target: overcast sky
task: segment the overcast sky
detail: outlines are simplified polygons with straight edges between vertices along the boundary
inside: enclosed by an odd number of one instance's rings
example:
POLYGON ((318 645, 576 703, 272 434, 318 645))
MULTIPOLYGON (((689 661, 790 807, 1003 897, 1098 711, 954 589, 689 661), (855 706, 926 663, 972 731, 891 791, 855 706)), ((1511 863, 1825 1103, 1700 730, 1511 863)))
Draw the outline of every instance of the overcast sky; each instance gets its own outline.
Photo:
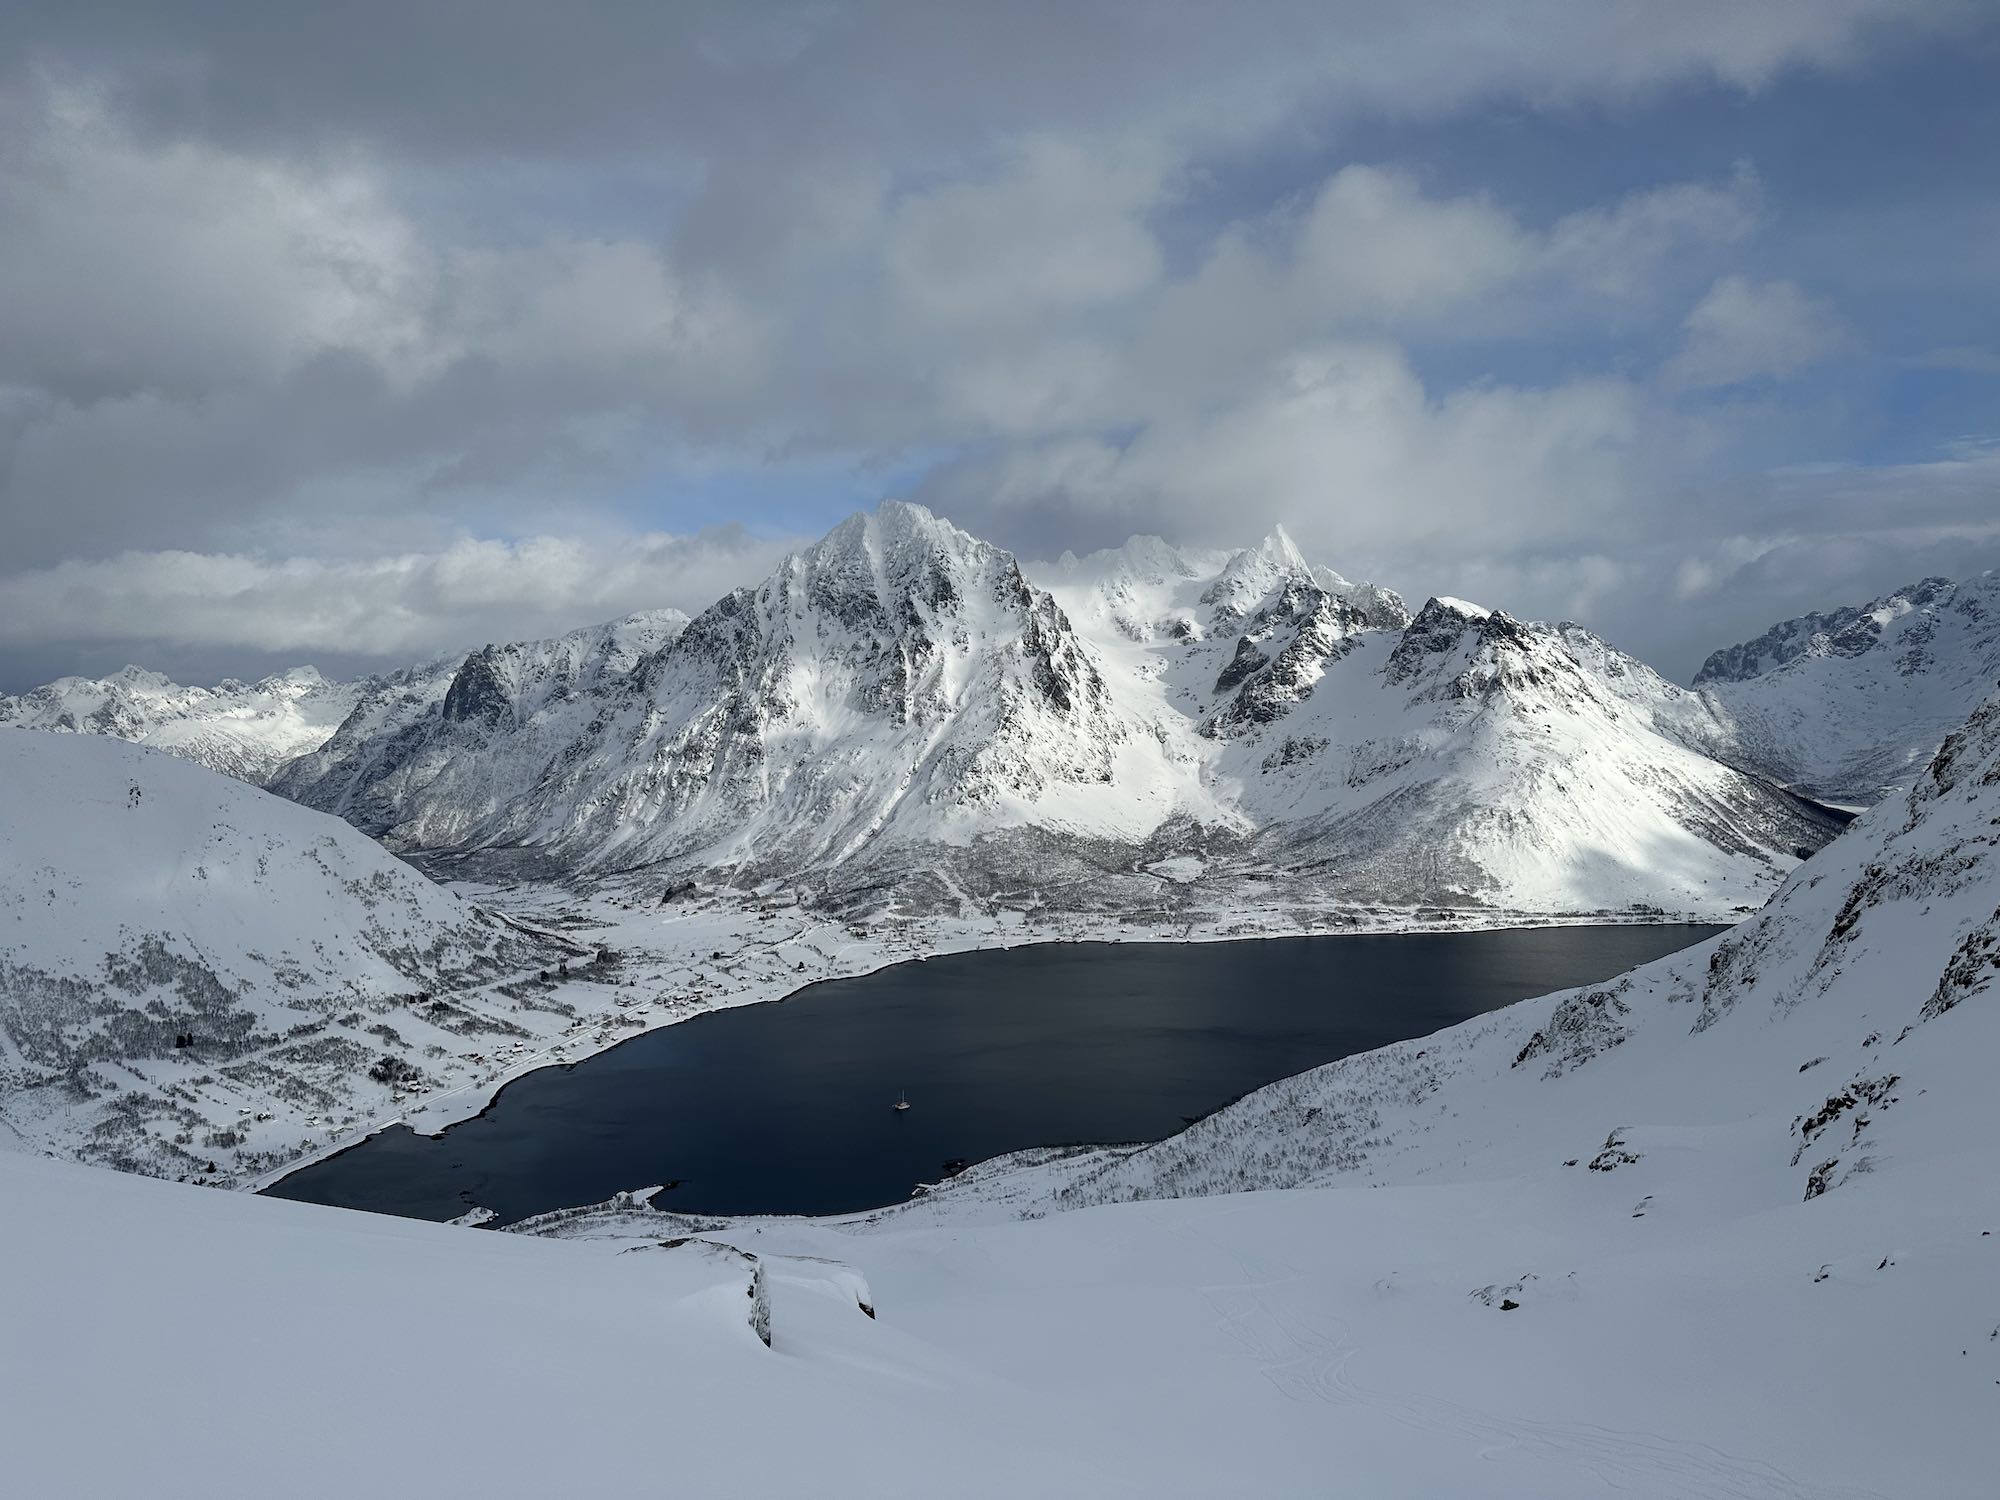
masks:
POLYGON ((1804 609, 1858 601, 1919 576, 2000 566, 2000 11, 1981 0, 1440 0, 1436 2, 568 4, 433 0, 317 5, 12 0, 0 10, 0 691, 135 661, 199 681, 310 660, 338 672, 671 604, 694 610, 850 512, 890 495, 916 499, 1030 559, 1152 532, 1189 544, 1248 544, 1282 521, 1315 560, 1418 596, 1452 592, 1532 617, 1577 619, 1682 678, 1712 649, 1804 609))

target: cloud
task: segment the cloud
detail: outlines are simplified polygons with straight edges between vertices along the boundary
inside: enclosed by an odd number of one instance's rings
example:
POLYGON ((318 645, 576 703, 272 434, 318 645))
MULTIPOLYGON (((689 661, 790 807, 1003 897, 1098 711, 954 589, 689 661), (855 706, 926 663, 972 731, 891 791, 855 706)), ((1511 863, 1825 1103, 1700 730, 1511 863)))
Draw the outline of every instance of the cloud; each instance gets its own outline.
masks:
POLYGON ((418 314, 433 270, 415 228, 392 207, 380 182, 356 165, 336 161, 313 170, 186 145, 144 146, 113 125, 90 95, 62 90, 44 95, 0 158, 0 221, 6 229, 0 260, 14 293, 0 299, 0 383, 13 382, 71 401, 143 393, 189 397, 229 382, 273 378, 325 348, 349 349, 388 365, 422 335, 418 314))
POLYGON ((1026 141, 1004 171, 989 179, 953 182, 899 198, 886 228, 883 259, 897 294, 918 319, 950 327, 1073 312, 1131 297, 1157 281, 1164 257, 1143 219, 1165 191, 1158 162, 1105 160, 1064 142, 1038 138, 1026 141))
POLYGON ((513 541, 463 539, 435 553, 402 553, 342 562, 178 551, 128 552, 93 561, 74 560, 0 579, 0 647, 21 648, 42 640, 203 646, 244 652, 410 659, 466 644, 553 634, 644 608, 676 606, 695 614, 731 587, 761 578, 794 542, 755 538, 734 527, 688 536, 644 535, 592 546, 569 538, 534 537, 513 541))
POLYGON ((149 131, 307 150, 328 140, 375 142, 396 153, 457 162, 497 157, 560 160, 657 149, 747 162, 778 140, 879 153, 890 140, 912 153, 951 153, 980 138, 1037 129, 1070 135, 1134 129, 1156 139, 1240 141, 1279 127, 1305 107, 1429 119, 1504 97, 1546 106, 1624 99, 1671 84, 1713 79, 1750 91, 1795 66, 1832 66, 1963 21, 1974 8, 1953 0, 1790 0, 1780 7, 1698 0, 1663 7, 1640 0, 1465 0, 1389 8, 1363 0, 1247 0, 1225 9, 1197 3, 977 6, 910 0, 777 0, 761 6, 580 4, 553 11, 534 0, 412 6, 377 0, 274 17, 247 0, 191 0, 167 14, 145 0, 18 0, 0 12, 0 66, 101 76, 110 101, 149 131))
POLYGON ((138 141, 84 92, 40 89, 30 119, 0 156, 0 274, 33 294, 0 298, 0 494, 15 564, 101 549, 105 538, 143 546, 200 541, 330 506, 387 519, 422 503, 490 521, 491 507, 646 471, 674 442, 716 430, 711 414, 725 409, 736 435, 765 374, 767 329, 726 286, 673 268, 658 244, 547 233, 527 243, 460 245, 441 240, 405 212, 380 165, 358 155, 310 165, 220 148, 138 141))
POLYGON ((1985 375, 2000 374, 2000 349, 1974 345, 1956 345, 1933 348, 1906 358, 1900 362, 1907 368, 1950 371, 1985 375))
POLYGON ((1134 389, 1187 369, 1228 380, 1240 373, 1231 360, 1265 361, 1276 351, 1346 330, 1469 339, 1516 335, 1602 316, 1603 300, 1630 301, 1648 292, 1663 262, 1732 243, 1748 233, 1761 212, 1761 186, 1746 164, 1721 183, 1675 183, 1633 192, 1535 226, 1481 194, 1427 195, 1412 172, 1358 163, 1340 169, 1320 184, 1302 209, 1286 208, 1225 228, 1203 266, 1167 291, 1142 333, 1134 389))
MULTIPOLYGON (((736 475, 739 513, 756 521, 782 475, 937 472, 919 486, 959 519, 1033 553, 1148 530, 1219 542, 1278 517, 1343 568, 1519 581, 1526 609, 1558 596, 1564 557, 1625 565, 1741 476, 1743 382, 1787 375, 1839 350, 1840 323, 1789 279, 1852 290, 1780 254, 1787 183, 1738 164, 1731 133, 1673 132, 1633 166, 1577 144, 1691 90, 1696 107, 1781 89, 1793 70, 1850 68, 1979 18, 1954 0, 1802 0, 1783 6, 1464 0, 1424 7, 1305 3, 950 6, 890 0, 733 6, 370 5, 327 8, 22 2, 0 8, 0 282, 29 293, 0 298, 0 588, 14 588, 6 639, 103 641, 113 628, 221 649, 532 633, 711 575, 624 569, 616 538, 647 530, 686 536, 721 513, 686 476, 736 475), (590 560, 551 597, 561 559, 492 569, 519 606, 455 604, 437 567, 457 537, 549 534, 590 560), (269 598, 294 583, 310 607, 289 627, 269 598), (342 587, 380 607, 343 615, 342 587)), ((816 527, 853 487, 787 489, 782 530, 816 527)), ((1637 583, 1577 564, 1604 609, 1637 583)))
POLYGON ((1759 283, 1740 275, 1728 275, 1718 280, 1684 320, 1685 343, 1662 372, 1671 385, 1694 389, 1728 386, 1767 377, 1782 379, 1841 350, 1851 336, 1829 304, 1808 297, 1797 285, 1785 279, 1759 283))
POLYGON ((902 451, 1148 427, 1219 400, 1273 362, 1330 337, 1477 320, 1508 301, 1520 320, 1594 277, 1623 296, 1675 248, 1728 241, 1757 213, 1755 176, 1650 189, 1534 227, 1482 195, 1429 196, 1406 170, 1350 164, 1302 201, 1216 228, 1205 256, 1175 279, 1155 222, 1186 188, 1183 168, 1158 145, 1023 137, 977 168, 891 191, 869 173, 821 185, 795 210, 822 232, 811 242, 740 265, 688 266, 671 241, 544 228, 531 237, 459 242, 416 215, 386 164, 361 151, 304 163, 223 144, 141 141, 77 86, 37 85, 28 130, 0 162, 0 199, 22 226, 0 257, 42 294, 0 306, 0 494, 17 513, 15 562, 32 566, 104 546, 265 548, 328 508, 389 531, 421 509, 443 526, 479 530, 561 494, 601 505, 678 458, 856 453, 887 463, 902 451))
POLYGON ((1098 440, 1069 440, 982 457, 935 476, 928 495, 947 511, 1012 536, 1041 530, 1036 517, 1060 512, 1087 545, 1116 543, 1130 530, 1157 529, 1186 541, 1229 543, 1277 519, 1336 568, 1394 569, 1422 558, 1520 546, 1573 533, 1630 498, 1643 472, 1659 476, 1672 446, 1669 427, 1651 427, 1639 390, 1619 380, 1584 379, 1542 389, 1488 383, 1433 396, 1395 345, 1370 341, 1332 343, 1281 359, 1222 403, 1198 410, 1164 413, 1122 446, 1098 440))
POLYGON ((1726 183, 1677 182, 1630 194, 1614 203, 1573 213, 1557 223, 1550 232, 1545 254, 1549 270, 1608 296, 1635 296, 1667 258, 1691 245, 1735 243, 1754 231, 1763 213, 1764 186, 1753 163, 1739 159, 1726 183))

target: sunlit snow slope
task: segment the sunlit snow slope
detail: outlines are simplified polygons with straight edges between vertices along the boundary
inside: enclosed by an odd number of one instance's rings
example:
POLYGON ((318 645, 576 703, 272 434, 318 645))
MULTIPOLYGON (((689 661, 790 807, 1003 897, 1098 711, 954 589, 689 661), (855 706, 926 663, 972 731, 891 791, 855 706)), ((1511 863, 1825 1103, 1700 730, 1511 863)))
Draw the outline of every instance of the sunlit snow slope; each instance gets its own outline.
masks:
POLYGON ((565 678, 562 694, 524 706, 509 673, 522 648, 491 648, 468 659, 443 697, 406 699, 397 714, 358 713, 325 748, 288 768, 275 787, 414 852, 482 858, 495 868, 603 875, 659 866, 816 886, 836 902, 978 912, 996 902, 1144 912, 1202 895, 1213 906, 1263 898, 1253 883, 1281 876, 1291 897, 1312 902, 1565 913, 1726 912, 1758 901, 1834 824, 1798 799, 1699 753, 1680 720, 1707 716, 1705 704, 1579 630, 1525 624, 1457 601, 1434 600, 1414 619, 1397 595, 1309 564, 1282 532, 1241 553, 1187 554, 1145 537, 1114 551, 1031 569, 915 505, 892 503, 850 519, 753 589, 735 591, 621 673, 565 678))
POLYGON ((1721 913, 1760 901, 1799 855, 1821 844, 1832 827, 1817 810, 1692 748, 1690 727, 1711 724, 1702 702, 1578 627, 1532 624, 1455 599, 1433 598, 1412 618, 1395 594, 1310 566, 1282 532, 1220 564, 1146 537, 1085 559, 1066 557, 1046 570, 1057 598, 1102 655, 1114 694, 1149 706, 1198 744, 1205 792, 1256 829, 1246 857, 1310 879, 1328 900, 1579 912, 1654 906, 1721 913))

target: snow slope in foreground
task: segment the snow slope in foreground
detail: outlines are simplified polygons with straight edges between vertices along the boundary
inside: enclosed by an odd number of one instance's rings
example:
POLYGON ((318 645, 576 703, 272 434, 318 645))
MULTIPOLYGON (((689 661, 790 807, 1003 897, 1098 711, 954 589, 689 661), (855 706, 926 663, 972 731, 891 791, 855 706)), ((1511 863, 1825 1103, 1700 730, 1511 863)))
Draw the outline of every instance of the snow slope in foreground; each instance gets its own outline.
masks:
POLYGON ((1972 1496, 1985 1493, 1993 1452, 1992 1240, 1978 1238, 1961 1197, 1938 1191, 1931 1212, 1892 1225, 1860 1194, 1827 1199, 1809 1252, 1780 1215, 1691 1223, 1676 1204, 1634 1219, 1626 1186, 1579 1173, 1438 1189, 1318 1190, 1113 1205, 1026 1223, 892 1229, 863 1236, 813 1224, 739 1225, 729 1236, 758 1256, 769 1296, 771 1347, 757 1341, 747 1268, 711 1251, 659 1248, 663 1237, 560 1241, 379 1218, 0 1155, 0 1327, 0 1448, 15 1492, 45 1497, 148 1493, 229 1496, 482 1495, 949 1495, 1728 1497, 1972 1496))

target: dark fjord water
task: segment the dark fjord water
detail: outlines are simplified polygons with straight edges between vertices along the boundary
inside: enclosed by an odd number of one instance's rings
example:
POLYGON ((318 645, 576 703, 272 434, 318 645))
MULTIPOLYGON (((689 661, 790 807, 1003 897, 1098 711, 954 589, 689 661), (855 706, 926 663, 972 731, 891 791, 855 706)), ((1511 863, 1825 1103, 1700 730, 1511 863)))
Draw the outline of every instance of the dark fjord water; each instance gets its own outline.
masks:
POLYGON ((1677 925, 1557 928, 1421 935, 1315 937, 1219 943, 1047 945, 946 956, 806 988, 785 1001, 722 1011, 648 1033, 575 1065, 540 1070, 506 1086, 486 1113, 432 1138, 395 1126, 268 1189, 277 1196, 429 1219, 453 1218, 475 1202, 508 1221, 658 1183, 679 1182, 655 1201, 664 1209, 708 1213, 834 1213, 892 1204, 955 1159, 973 1161, 1033 1145, 1158 1139, 1256 1087, 1324 1062, 1431 1032, 1529 996, 1605 978, 1703 939, 1721 928, 1677 925), (891 1108, 906 1089, 912 1108, 891 1108))

